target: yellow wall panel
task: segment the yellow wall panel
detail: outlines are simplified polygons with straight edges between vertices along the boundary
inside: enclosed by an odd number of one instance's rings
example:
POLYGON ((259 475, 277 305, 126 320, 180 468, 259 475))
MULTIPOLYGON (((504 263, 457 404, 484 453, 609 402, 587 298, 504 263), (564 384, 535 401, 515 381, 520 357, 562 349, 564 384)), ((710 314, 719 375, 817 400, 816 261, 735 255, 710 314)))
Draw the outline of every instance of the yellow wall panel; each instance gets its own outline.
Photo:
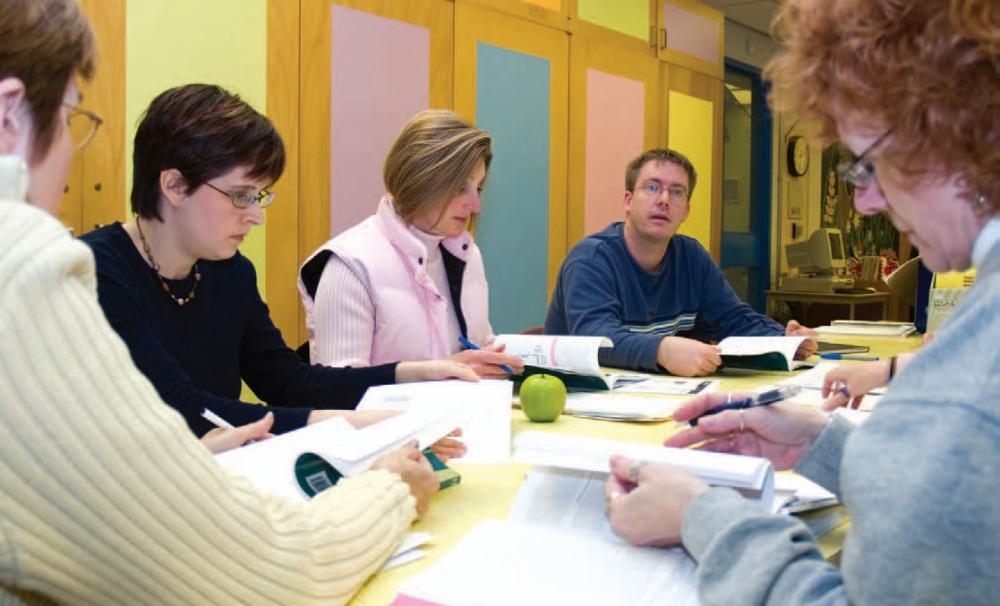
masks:
MULTIPOLYGON (((262 113, 266 111, 267 59, 267 0, 129 0, 126 12, 126 125, 127 191, 131 191, 132 170, 131 161, 135 130, 142 113, 157 94, 170 87, 197 82, 217 84, 240 96, 262 113)), ((266 270, 265 257, 265 225, 252 231, 240 250, 250 258, 257 270, 259 288, 263 296, 266 270)), ((275 204, 291 204, 297 201, 276 199, 275 204)), ((129 205, 127 192, 125 204, 129 205)))
POLYGON ((713 182, 713 104, 709 101, 674 91, 669 92, 669 147, 687 156, 695 168, 698 178, 690 203, 690 213, 679 232, 697 239, 707 249, 711 250, 711 215, 714 183, 713 182))
POLYGON ((581 19, 646 41, 649 36, 650 17, 648 0, 578 0, 577 11, 577 16, 581 19))

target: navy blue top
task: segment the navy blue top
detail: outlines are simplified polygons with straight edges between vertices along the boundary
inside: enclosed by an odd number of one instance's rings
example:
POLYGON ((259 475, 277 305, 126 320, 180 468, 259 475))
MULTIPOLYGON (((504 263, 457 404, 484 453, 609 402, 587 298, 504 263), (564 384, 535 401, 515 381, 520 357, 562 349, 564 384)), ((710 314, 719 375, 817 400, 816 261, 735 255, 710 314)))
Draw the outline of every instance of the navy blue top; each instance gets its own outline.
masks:
POLYGON ((618 222, 576 244, 563 262, 545 324, 545 334, 608 336, 614 343, 614 349, 602 348, 599 353, 600 364, 608 366, 655 371, 664 370, 657 363, 656 352, 663 337, 676 335, 706 341, 717 341, 728 336, 778 336, 786 334, 781 325, 756 311, 739 299, 705 249, 693 238, 677 234, 671 238, 658 273, 648 273, 633 258, 626 247, 622 222, 618 222))
MULTIPOLYGON (((354 408, 368 386, 395 382, 395 363, 368 368, 337 368, 307 364, 285 344, 257 290, 256 275, 253 264, 239 253, 224 261, 197 261, 202 277, 193 300, 181 307, 163 292, 161 284, 119 222, 83 235, 81 239, 91 247, 96 258, 99 300, 107 318, 128 347, 135 364, 153 384, 163 399, 182 414, 193 432, 200 436, 214 426, 200 416, 206 407, 235 426, 253 422, 271 411, 275 413, 274 433, 280 433, 304 426, 312 408, 354 408), (240 401, 241 379, 263 400, 275 409, 240 401)), ((189 294, 194 275, 182 280, 167 280, 172 292, 180 298, 189 294)))

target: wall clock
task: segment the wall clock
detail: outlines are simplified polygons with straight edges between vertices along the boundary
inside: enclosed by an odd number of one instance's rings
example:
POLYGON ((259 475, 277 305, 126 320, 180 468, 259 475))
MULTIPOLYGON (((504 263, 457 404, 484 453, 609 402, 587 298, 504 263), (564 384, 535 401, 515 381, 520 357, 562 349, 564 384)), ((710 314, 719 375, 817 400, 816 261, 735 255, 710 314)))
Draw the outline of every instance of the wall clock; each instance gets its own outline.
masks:
POLYGON ((789 174, 796 177, 802 176, 807 172, 809 165, 809 147, 807 142, 802 136, 792 136, 787 143, 787 166, 789 174))

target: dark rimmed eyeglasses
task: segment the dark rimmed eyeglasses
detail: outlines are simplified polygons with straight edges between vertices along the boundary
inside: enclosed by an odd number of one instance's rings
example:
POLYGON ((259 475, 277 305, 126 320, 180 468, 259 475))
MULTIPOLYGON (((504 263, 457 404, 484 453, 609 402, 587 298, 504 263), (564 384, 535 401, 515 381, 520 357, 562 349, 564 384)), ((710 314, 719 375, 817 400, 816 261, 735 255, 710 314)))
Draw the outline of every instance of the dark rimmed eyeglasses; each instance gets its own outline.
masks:
POLYGON ((875 169, 873 163, 866 157, 890 135, 891 129, 881 135, 860 154, 852 160, 844 160, 838 163, 836 171, 839 178, 858 189, 864 189, 870 186, 875 177, 875 169))
POLYGON ((64 102, 63 105, 70 110, 67 112, 66 121, 75 150, 79 150, 92 141, 103 121, 99 116, 92 112, 78 108, 77 106, 64 102))
POLYGON ((205 181, 205 185, 225 196, 229 198, 235 207, 242 210, 249 208, 256 204, 261 208, 267 208, 273 201, 276 193, 265 189, 256 194, 249 192, 227 192, 205 181))

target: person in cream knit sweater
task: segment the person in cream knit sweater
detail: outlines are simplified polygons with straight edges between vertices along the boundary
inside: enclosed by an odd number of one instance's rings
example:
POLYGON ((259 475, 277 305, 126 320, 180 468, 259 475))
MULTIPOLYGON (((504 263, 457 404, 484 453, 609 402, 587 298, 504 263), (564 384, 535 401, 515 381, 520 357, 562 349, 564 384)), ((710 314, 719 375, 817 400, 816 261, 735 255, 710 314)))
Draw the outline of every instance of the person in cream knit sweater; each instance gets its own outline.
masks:
POLYGON ((130 603, 345 603, 389 555, 417 514, 411 486, 425 508, 432 472, 405 450, 383 463, 384 469, 342 481, 307 503, 255 493, 247 479, 225 472, 132 363, 127 348, 108 323, 97 301, 93 254, 48 213, 58 205, 74 147, 85 145, 100 123, 81 108, 75 80, 92 74, 94 45, 89 25, 72 0, 0 0, 0 242, 0 408, 0 604, 50 602, 105 604, 130 603), (91 130, 66 126, 77 119, 91 120, 91 130))

